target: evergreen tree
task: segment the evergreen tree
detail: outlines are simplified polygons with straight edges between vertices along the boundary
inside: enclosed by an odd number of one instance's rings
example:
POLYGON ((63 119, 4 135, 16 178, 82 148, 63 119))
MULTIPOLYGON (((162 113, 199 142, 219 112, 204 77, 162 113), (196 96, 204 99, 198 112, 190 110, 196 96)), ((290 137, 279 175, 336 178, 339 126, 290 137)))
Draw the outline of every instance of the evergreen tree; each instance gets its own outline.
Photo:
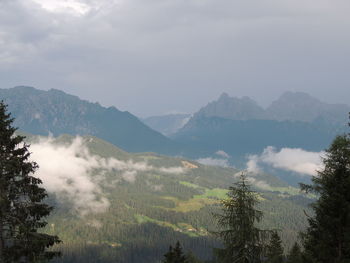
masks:
POLYGON ((273 231, 271 236, 269 244, 267 246, 267 262, 270 263, 283 263, 284 258, 283 253, 283 249, 281 240, 277 232, 278 231, 273 231))
POLYGON ((175 255, 174 254, 173 247, 171 246, 169 246, 169 249, 167 253, 165 255, 164 253, 164 258, 163 263, 170 263, 174 262, 175 255))
POLYGON ((177 241, 177 242, 174 249, 171 245, 169 248, 169 250, 164 256, 164 258, 163 263, 185 263, 186 258, 182 250, 182 248, 179 241, 177 241))
POLYGON ((216 233, 218 237, 222 239, 224 247, 223 249, 216 249, 216 254, 220 262, 239 263, 256 263, 261 262, 263 251, 263 237, 264 231, 256 227, 256 223, 260 222, 263 213, 255 208, 258 202, 256 193, 250 189, 250 185, 247 183, 246 176, 242 174, 239 182, 235 183, 234 186, 229 188, 228 199, 222 200, 222 213, 214 215, 218 221, 218 225, 222 230, 216 233))
POLYGON ((350 262, 350 137, 343 135, 335 138, 330 147, 326 151, 326 155, 323 161, 325 168, 318 172, 318 176, 312 178, 313 185, 300 185, 305 192, 313 191, 320 197, 312 206, 314 212, 314 216, 308 218, 309 225, 303 239, 306 262, 329 263, 341 263, 350 262))
POLYGON ((47 195, 45 189, 39 187, 41 180, 32 176, 32 175, 39 166, 34 162, 29 161, 30 154, 28 150, 28 145, 23 142, 24 137, 15 135, 16 128, 11 127, 13 120, 6 111, 6 105, 0 101, 0 263, 15 262, 37 262, 54 257, 57 253, 45 251, 47 248, 59 242, 58 237, 39 233, 37 230, 45 226, 46 222, 42 219, 48 215, 53 208, 42 202, 47 195))
POLYGON ((287 263, 303 263, 302 257, 302 253, 299 244, 296 242, 295 242, 287 257, 287 263))

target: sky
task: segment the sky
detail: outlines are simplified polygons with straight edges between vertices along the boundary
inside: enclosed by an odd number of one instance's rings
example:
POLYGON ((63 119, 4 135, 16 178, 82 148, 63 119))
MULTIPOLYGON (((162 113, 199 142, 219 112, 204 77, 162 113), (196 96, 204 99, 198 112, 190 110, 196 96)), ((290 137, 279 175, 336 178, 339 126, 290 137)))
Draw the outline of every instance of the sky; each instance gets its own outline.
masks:
POLYGON ((45 90, 55 88, 105 106, 115 106, 121 110, 126 110, 140 117, 178 112, 191 114, 215 99, 224 91, 233 96, 249 96, 265 106, 286 91, 304 91, 323 101, 334 103, 348 103, 350 96, 350 0, 345 0, 0 0, 0 88, 9 88, 20 85, 26 85, 45 90))

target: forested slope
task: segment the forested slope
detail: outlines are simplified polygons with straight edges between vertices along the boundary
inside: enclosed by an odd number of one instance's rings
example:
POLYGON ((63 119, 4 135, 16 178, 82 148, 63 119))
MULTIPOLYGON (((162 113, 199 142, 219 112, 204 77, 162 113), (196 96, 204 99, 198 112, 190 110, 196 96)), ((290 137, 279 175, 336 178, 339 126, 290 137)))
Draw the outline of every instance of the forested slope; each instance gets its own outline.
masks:
MULTIPOLYGON (((45 231, 59 235, 63 242, 59 247, 63 253, 63 257, 56 262, 157 262, 167 249, 168 245, 180 240, 186 250, 192 250, 203 259, 211 258, 211 248, 219 245, 210 233, 216 226, 212 213, 217 211, 219 200, 224 198, 228 188, 237 178, 239 171, 229 168, 204 166, 198 163, 180 158, 174 158, 148 153, 129 154, 106 142, 94 137, 75 138, 67 135, 56 138, 30 138, 31 148, 40 165, 41 156, 35 152, 39 149, 50 150, 53 158, 56 151, 68 156, 70 153, 63 150, 73 151, 73 156, 59 166, 58 171, 52 171, 52 175, 42 175, 45 169, 45 164, 38 172, 38 176, 44 176, 44 183, 50 194, 49 200, 56 208, 49 219, 49 223, 45 231), (69 160, 77 159, 81 167, 88 163, 93 164, 83 173, 73 170, 64 173, 66 167, 74 167, 69 160), (49 180, 60 179, 59 184, 52 186, 49 180), (90 192, 78 187, 85 183, 90 192)), ((280 229, 283 241, 288 249, 295 240, 298 232, 306 226, 306 220, 303 210, 310 199, 300 195, 298 189, 290 187, 275 177, 264 174, 247 176, 253 186, 259 193, 260 207, 265 215, 262 225, 266 228, 280 229)), ((54 160, 51 160, 51 167, 55 167, 54 160)))

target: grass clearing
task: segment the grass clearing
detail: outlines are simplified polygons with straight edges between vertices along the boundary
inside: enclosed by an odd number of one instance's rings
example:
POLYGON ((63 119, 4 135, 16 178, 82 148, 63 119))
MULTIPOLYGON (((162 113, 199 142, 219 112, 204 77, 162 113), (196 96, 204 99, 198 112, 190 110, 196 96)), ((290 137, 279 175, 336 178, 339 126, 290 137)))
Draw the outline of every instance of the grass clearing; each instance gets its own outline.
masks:
POLYGON ((185 223, 178 223, 177 225, 167 222, 154 219, 144 215, 136 214, 134 216, 138 224, 147 223, 153 223, 163 227, 168 227, 174 230, 175 231, 180 232, 189 236, 192 237, 204 236, 207 235, 207 231, 205 229, 201 228, 197 229, 192 226, 192 225, 185 223))

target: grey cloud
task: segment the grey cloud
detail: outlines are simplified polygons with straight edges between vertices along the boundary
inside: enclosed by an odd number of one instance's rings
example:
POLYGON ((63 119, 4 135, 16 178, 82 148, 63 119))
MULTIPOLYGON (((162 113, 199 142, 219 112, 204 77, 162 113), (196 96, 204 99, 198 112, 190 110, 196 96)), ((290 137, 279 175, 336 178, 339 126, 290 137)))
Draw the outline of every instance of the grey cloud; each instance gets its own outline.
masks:
POLYGON ((350 1, 312 0, 307 2, 299 0, 278 1, 274 0, 251 1, 207 0, 174 1, 170 0, 75 1, 90 7, 90 11, 81 16, 73 16, 68 13, 49 13, 30 0, 13 0, 0 2, 0 73, 3 86, 7 87, 22 84, 34 85, 41 89, 58 88, 93 101, 97 100, 106 105, 113 105, 140 115, 148 115, 175 110, 193 112, 224 91, 236 96, 249 95, 264 104, 286 90, 300 90, 312 93, 322 99, 346 103, 349 96, 347 70, 349 66, 350 37, 347 33, 350 25, 349 11, 350 1))

